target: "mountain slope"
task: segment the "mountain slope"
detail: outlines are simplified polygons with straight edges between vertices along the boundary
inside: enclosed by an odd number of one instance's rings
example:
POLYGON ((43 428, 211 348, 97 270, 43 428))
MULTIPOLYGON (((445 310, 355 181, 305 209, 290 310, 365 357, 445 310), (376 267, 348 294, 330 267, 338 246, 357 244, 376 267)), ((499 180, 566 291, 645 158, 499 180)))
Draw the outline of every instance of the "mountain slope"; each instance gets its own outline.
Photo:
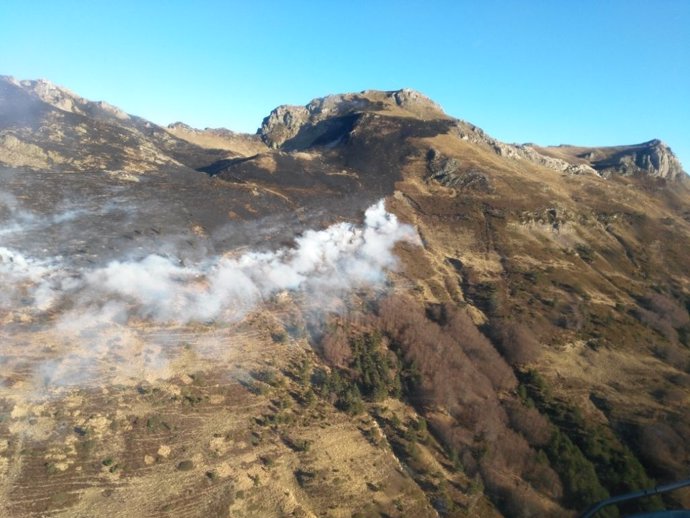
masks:
POLYGON ((207 150, 171 136, 167 131, 141 118, 129 115, 107 103, 88 101, 67 90, 46 81, 18 81, 3 75, 0 80, 0 147, 2 163, 8 166, 76 171, 110 170, 130 173, 159 171, 163 167, 199 167, 228 154, 220 150, 207 150))
POLYGON ((208 128, 201 130, 193 128, 181 122, 170 124, 166 129, 174 136, 205 148, 218 149, 223 149, 231 152, 239 156, 252 156, 257 154, 266 150, 266 147, 258 135, 250 135, 237 133, 223 128, 214 129, 208 128))
MULTIPOLYGON (((472 124, 449 117, 433 101, 412 90, 360 92, 317 99, 303 107, 281 106, 268 115, 254 137, 174 125, 167 130, 41 82, 0 81, 0 161, 6 165, 4 189, 39 212, 80 196, 98 201, 115 195, 128 214, 89 208, 91 227, 79 227, 79 239, 55 238, 58 223, 35 235, 35 248, 101 265, 124 254, 165 253, 185 264, 212 252, 234 258, 244 245, 265 250, 294 245, 306 229, 359 220, 363 209, 383 197, 389 211, 417 230, 421 244, 397 243, 398 269, 389 273, 385 290, 356 290, 341 301, 345 308, 313 321, 299 298, 320 300, 316 293, 272 297, 236 328, 219 321, 175 328, 151 327, 150 336, 184 333, 190 341, 172 346, 179 369, 144 386, 136 375, 99 397, 96 386, 77 393, 90 405, 105 397, 117 410, 104 417, 114 426, 96 436, 93 448, 104 455, 99 482, 90 489, 68 491, 61 504, 42 497, 33 514, 62 506, 83 511, 106 509, 123 516, 133 511, 126 503, 105 503, 88 494, 100 486, 128 495, 128 481, 146 481, 147 509, 162 516, 166 511, 156 492, 157 483, 182 484, 188 464, 176 471, 155 448, 170 443, 177 463, 194 458, 187 483, 202 488, 177 502, 183 516, 203 516, 204 505, 243 515, 273 515, 347 515, 359 512, 391 515, 505 516, 570 515, 603 496, 685 476, 690 457, 690 421, 686 411, 690 396, 690 186, 678 160, 661 141, 612 148, 544 147, 501 143, 472 124), (119 476, 106 466, 106 437, 128 466, 119 476), (136 175, 137 184, 101 172, 122 169, 136 175), (243 461, 251 472, 251 483, 229 467, 243 461), (233 419, 237 415, 252 423, 249 435, 233 419), (33 194, 53 184, 48 202, 33 194), (194 420, 223 414, 206 427, 194 420), (241 343, 216 351, 212 344, 241 343)), ((15 396, 9 388, 2 399, 13 416, 0 432, 11 443, 16 465, 6 489, 14 512, 31 498, 29 479, 54 476, 40 471, 40 461, 20 460, 15 431, 26 424, 21 417, 43 412, 11 410, 15 396)), ((82 479, 70 466, 49 481, 63 488, 82 479)), ((9 233, 3 245, 20 246, 23 237, 9 233)), ((93 472, 93 459, 78 465, 93 472)), ((28 330, 16 343, 31 342, 28 330)))

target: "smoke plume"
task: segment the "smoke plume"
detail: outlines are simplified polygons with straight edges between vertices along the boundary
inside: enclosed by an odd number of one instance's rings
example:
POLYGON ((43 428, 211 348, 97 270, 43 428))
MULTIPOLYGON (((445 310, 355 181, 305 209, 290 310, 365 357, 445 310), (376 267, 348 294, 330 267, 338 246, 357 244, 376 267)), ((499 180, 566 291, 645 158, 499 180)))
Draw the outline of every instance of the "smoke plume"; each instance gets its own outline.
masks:
MULTIPOLYGON (((0 280, 5 288, 0 295, 0 317, 12 321, 11 315, 21 312, 49 327, 48 333, 64 338, 65 348, 61 357, 74 360, 69 364, 78 366, 68 377, 71 383, 79 383, 88 369, 85 365, 103 360, 108 355, 125 353, 130 326, 149 323, 161 326, 237 322, 250 312, 280 293, 293 293, 296 299, 309 301, 311 306, 327 310, 353 290, 361 288, 382 288, 388 271, 396 267, 395 244, 402 241, 416 243, 420 240, 413 228, 398 221, 380 201, 365 211, 363 224, 339 223, 322 230, 310 230, 295 238, 293 246, 267 252, 246 251, 241 253, 230 251, 222 255, 208 256, 194 262, 178 257, 174 253, 150 254, 138 259, 120 258, 99 266, 76 267, 63 257, 32 258, 15 249, 0 247, 0 280), (112 339, 114 327, 118 329, 116 341, 112 339)), ((41 375, 47 383, 60 383, 60 372, 70 372, 54 358, 42 364, 41 375)), ((13 225, 21 225, 31 220, 32 215, 25 215, 13 225)))

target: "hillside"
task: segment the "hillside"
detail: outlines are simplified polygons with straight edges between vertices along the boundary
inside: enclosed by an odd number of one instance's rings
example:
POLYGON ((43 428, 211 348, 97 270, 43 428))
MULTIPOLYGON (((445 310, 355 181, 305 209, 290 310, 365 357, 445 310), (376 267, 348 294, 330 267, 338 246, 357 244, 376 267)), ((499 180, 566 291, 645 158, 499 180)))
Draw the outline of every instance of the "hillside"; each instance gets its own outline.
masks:
MULTIPOLYGON (((690 182, 672 151, 658 139, 631 146, 593 148, 504 144, 467 122, 446 115, 438 105, 415 90, 369 91, 318 98, 304 106, 278 106, 252 137, 223 130, 195 130, 178 122, 165 129, 103 103, 90 102, 52 83, 0 78, 0 277, 8 288, 0 300, 4 370, 0 391, 0 509, 9 516, 82 515, 217 516, 571 516, 599 498, 685 477, 690 459, 690 271, 690 182)), ((690 504, 690 493, 679 493, 643 505, 690 504)))

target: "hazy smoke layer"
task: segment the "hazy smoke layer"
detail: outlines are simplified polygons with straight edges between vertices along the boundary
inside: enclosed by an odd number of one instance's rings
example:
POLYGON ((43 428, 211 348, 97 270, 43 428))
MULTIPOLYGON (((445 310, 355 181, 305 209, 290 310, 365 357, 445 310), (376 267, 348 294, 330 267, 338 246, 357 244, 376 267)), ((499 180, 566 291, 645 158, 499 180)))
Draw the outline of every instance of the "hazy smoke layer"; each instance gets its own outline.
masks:
MULTIPOLYGON (((40 354, 32 356, 35 394, 46 394, 42 387, 66 387, 102 383, 112 375, 133 378, 168 377, 167 367, 181 326, 193 322, 222 324, 237 322, 248 313, 277 294, 288 292, 295 293, 294 300, 308 303, 303 314, 318 318, 325 311, 338 310, 350 291, 361 288, 382 288, 387 271, 395 267, 394 245, 401 241, 417 243, 419 239, 414 229, 386 211, 382 201, 369 208, 362 225, 340 223, 319 231, 308 231, 296 238, 293 246, 270 252, 230 252, 206 257, 194 262, 182 259, 175 252, 175 237, 160 238, 171 246, 160 247, 168 253, 151 254, 139 259, 124 259, 130 251, 122 251, 121 258, 100 266, 84 267, 66 257, 33 258, 14 247, 3 246, 2 229, 7 229, 16 244, 18 236, 25 235, 30 241, 33 229, 62 218, 61 214, 43 217, 8 205, 15 200, 6 197, 4 205, 12 210, 14 217, 0 229, 0 322, 12 325, 4 326, 2 351, 8 352, 7 376, 14 368, 23 369, 22 344, 28 341, 47 346, 40 354), (153 338, 148 332, 157 329, 153 338)), ((80 231, 75 219, 66 229, 70 236, 80 231)), ((77 212, 71 207, 68 216, 77 212)), ((4 378, 0 374, 0 390, 4 378)))
POLYGON ((103 267, 85 271, 70 271, 56 260, 32 260, 13 250, 0 247, 0 279, 6 287, 0 302, 5 309, 18 306, 30 306, 37 311, 44 311, 58 306, 67 310, 67 323, 81 320, 85 314, 96 323, 107 319, 121 324, 132 318, 181 323, 236 320, 266 298, 285 290, 302 292, 318 299, 342 295, 353 288, 376 285, 384 280, 386 270, 395 266, 393 247, 398 240, 415 242, 419 239, 411 226, 398 223, 397 217, 385 211, 384 202, 380 202, 366 210, 363 227, 342 223, 317 231, 308 231, 296 239, 295 246, 271 252, 252 252, 208 258, 196 264, 186 266, 177 258, 153 254, 139 260, 116 260, 103 267))

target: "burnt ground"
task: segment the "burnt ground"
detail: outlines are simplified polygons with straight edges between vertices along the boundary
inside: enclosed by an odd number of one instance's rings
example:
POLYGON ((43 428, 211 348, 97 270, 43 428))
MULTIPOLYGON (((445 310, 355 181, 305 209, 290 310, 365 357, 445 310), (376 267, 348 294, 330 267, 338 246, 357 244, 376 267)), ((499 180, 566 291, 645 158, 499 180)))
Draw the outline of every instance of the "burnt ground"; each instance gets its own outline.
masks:
POLYGON ((126 255, 135 257, 175 249, 182 259, 244 247, 269 248, 290 242, 294 236, 308 228, 322 228, 346 216, 357 219, 365 208, 377 200, 372 196, 362 196, 354 209, 347 195, 339 193, 335 200, 323 199, 301 206, 283 197, 245 185, 209 178, 206 174, 183 169, 159 175, 145 175, 132 182, 103 172, 85 173, 43 172, 2 169, 0 173, 1 192, 5 198, 0 209, 0 216, 5 226, 2 237, 3 246, 20 249, 37 257, 61 256, 75 263, 98 263, 126 255))
MULTIPOLYGON (((288 299, 257 310, 235 326, 227 323, 160 325, 141 320, 102 329, 86 327, 71 341, 59 336, 59 313, 34 314, 15 308, 3 315, 0 394, 0 515, 16 517, 109 515, 114 516, 350 516, 352 509, 392 516, 434 516, 430 502, 387 445, 372 440, 379 427, 369 415, 354 419, 336 410, 328 400, 310 398, 310 377, 300 379, 304 364, 313 369, 320 364, 308 343, 298 306, 288 299)), ((257 249, 285 246, 303 229, 320 228, 347 216, 362 217, 341 191, 335 198, 304 197, 304 205, 253 185, 235 184, 182 168, 134 178, 105 172, 70 173, 3 169, 0 173, 2 189, 2 245, 39 259, 57 257, 76 270, 123 258, 139 258, 154 252, 192 260, 245 247, 257 249)), ((356 206, 366 207, 378 192, 359 197, 356 206)), ((492 509, 484 500, 475 497, 467 504, 492 509)))

